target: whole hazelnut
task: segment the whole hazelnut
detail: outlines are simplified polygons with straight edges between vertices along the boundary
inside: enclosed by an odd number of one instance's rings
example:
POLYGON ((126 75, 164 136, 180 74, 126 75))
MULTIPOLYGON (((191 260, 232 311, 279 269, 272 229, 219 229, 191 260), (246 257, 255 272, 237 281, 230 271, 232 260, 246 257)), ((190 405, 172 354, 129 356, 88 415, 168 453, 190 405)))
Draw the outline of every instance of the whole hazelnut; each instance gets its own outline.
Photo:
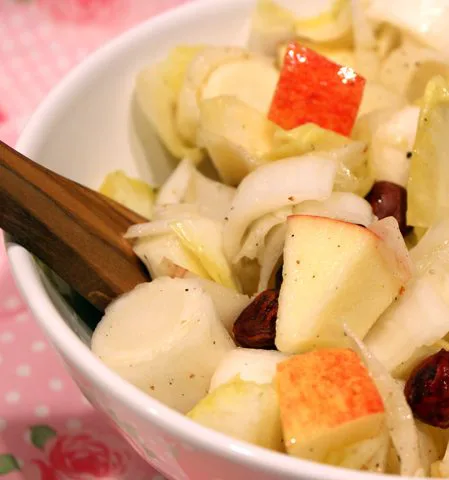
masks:
POLYGON ((374 213, 378 218, 379 220, 387 217, 392 216, 397 220, 402 234, 405 235, 411 232, 411 227, 407 226, 406 220, 407 204, 407 192, 405 188, 392 182, 384 181, 378 181, 373 186, 371 190, 366 197, 366 200, 370 203, 374 213))
POLYGON ((259 294, 241 313, 234 324, 233 331, 235 341, 239 346, 248 348, 265 349, 276 349, 275 345, 276 323, 278 307, 278 300, 279 292, 274 289, 268 289, 259 294))
POLYGON ((427 358, 423 361, 414 369, 406 383, 404 391, 407 401, 411 408, 414 415, 423 422, 436 427, 445 428, 449 428, 449 352, 443 349, 437 353, 427 358))

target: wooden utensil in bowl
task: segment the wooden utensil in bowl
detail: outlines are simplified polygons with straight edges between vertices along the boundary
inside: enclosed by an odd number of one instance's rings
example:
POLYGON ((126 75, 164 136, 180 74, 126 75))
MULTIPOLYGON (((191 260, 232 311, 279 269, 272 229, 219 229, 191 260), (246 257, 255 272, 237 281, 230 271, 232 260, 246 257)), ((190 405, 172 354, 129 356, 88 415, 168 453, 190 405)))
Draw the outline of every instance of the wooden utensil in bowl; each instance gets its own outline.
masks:
POLYGON ((114 299, 121 294, 129 291, 140 283, 150 280, 143 265, 133 251, 131 245, 122 237, 130 225, 147 222, 146 219, 101 194, 57 174, 32 161, 0 141, 0 228, 12 235, 15 241, 41 260, 101 312, 114 299))

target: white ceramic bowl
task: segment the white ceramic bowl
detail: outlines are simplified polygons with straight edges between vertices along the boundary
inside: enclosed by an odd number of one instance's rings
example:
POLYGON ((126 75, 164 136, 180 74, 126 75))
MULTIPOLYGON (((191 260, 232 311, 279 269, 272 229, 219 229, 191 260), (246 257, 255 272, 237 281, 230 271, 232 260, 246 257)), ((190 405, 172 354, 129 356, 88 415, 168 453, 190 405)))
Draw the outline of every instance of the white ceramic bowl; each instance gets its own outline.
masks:
MULTIPOLYGON (((179 43, 242 44, 246 36, 249 17, 254 4, 251 0, 210 0, 192 3, 154 19, 130 31, 94 54, 73 71, 54 91, 36 112, 19 140, 18 149, 49 168, 77 181, 96 188, 109 171, 119 168, 148 180, 164 178, 172 166, 157 141, 150 132, 142 143, 134 132, 145 129, 132 100, 132 90, 135 74, 142 67, 164 56, 169 48, 179 43)), ((17 283, 42 328, 64 360, 70 373, 91 403, 110 417, 133 446, 146 460, 170 478, 197 480, 289 479, 344 480, 378 479, 379 476, 329 467, 296 459, 259 448, 203 428, 144 394, 112 372, 95 357, 88 348, 90 333, 54 287, 48 282, 27 251, 9 241, 7 251, 17 283)))

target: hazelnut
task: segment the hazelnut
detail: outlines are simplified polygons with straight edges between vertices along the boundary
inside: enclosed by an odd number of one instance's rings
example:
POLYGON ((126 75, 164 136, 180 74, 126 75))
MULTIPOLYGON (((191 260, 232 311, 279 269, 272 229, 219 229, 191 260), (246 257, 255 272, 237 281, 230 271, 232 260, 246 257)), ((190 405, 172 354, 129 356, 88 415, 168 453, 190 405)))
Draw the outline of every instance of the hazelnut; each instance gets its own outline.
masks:
POLYGON ((275 286, 276 290, 280 290, 281 287, 283 282, 283 264, 281 264, 277 270, 275 276, 275 286))
POLYGON ((436 427, 445 428, 449 428, 449 352, 443 349, 437 353, 427 358, 423 361, 414 369, 406 383, 404 391, 407 401, 411 408, 414 415, 423 422, 436 427))
POLYGON ((407 192, 405 188, 392 182, 384 181, 378 181, 373 186, 371 190, 366 197, 367 200, 371 205, 374 215, 377 216, 379 220, 390 216, 393 216, 398 222, 401 232, 404 236, 411 232, 411 227, 407 226, 406 220, 407 204, 407 192))
POLYGON ((239 346, 249 348, 276 350, 275 343, 276 323, 278 307, 278 298, 279 292, 274 289, 268 289, 259 294, 241 313, 234 324, 233 331, 235 341, 239 346))

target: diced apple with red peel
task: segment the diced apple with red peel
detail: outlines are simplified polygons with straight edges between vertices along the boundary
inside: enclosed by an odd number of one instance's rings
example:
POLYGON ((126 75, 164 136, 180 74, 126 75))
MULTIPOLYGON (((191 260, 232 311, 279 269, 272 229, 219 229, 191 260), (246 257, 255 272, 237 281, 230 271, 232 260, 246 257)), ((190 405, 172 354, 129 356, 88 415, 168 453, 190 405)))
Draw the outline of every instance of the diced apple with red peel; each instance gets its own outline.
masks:
POLYGON ((271 106, 268 118, 283 128, 289 130, 310 122, 349 137, 356 119, 363 95, 365 79, 354 72, 351 68, 339 65, 310 49, 296 42, 292 42, 288 46, 280 76, 271 106))
POLYGON ((368 371, 354 351, 345 348, 317 350, 292 357, 278 364, 276 378, 285 446, 289 454, 302 458, 322 461, 331 450, 373 437, 379 433, 385 422, 384 406, 376 387, 368 371))
POLYGON ((386 245, 379 236, 368 229, 357 225, 329 218, 300 215, 289 217, 287 221, 287 231, 284 249, 283 281, 280 291, 275 343, 279 351, 286 353, 301 353, 317 347, 347 346, 342 324, 346 323, 362 339, 375 322, 397 296, 404 284, 397 272, 394 264, 390 263, 384 253, 386 245))

